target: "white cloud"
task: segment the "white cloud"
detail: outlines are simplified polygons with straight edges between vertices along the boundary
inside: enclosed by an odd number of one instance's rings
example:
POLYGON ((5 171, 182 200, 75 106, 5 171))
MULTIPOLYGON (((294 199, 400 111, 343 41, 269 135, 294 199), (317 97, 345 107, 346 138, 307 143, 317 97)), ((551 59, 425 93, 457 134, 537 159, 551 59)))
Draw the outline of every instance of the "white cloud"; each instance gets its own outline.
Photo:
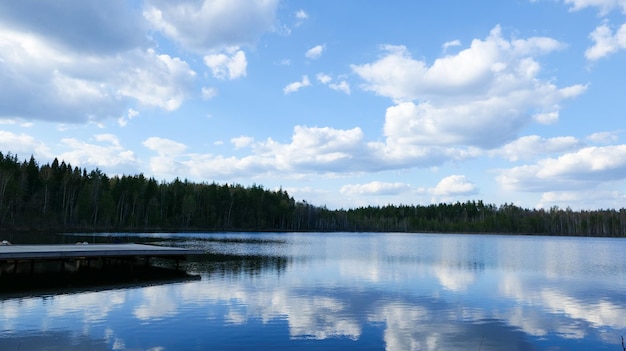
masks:
POLYGON ((247 137, 234 138, 230 141, 237 147, 252 146, 252 154, 239 158, 208 154, 182 154, 186 146, 177 142, 159 138, 151 138, 144 142, 145 146, 157 152, 158 156, 151 160, 151 171, 159 175, 176 174, 172 169, 181 174, 187 174, 199 179, 230 179, 240 177, 248 178, 269 174, 294 177, 300 174, 343 172, 362 169, 366 167, 381 167, 377 164, 370 165, 371 152, 364 143, 362 131, 358 128, 347 130, 340 130, 329 128, 319 128, 296 126, 290 144, 282 144, 270 139, 263 142, 255 142, 247 137), (365 155, 360 155, 362 150, 365 155))
POLYGON ((32 155, 37 159, 46 159, 51 157, 51 151, 45 144, 34 137, 26 134, 15 134, 11 132, 0 130, 0 151, 6 155, 9 152, 22 158, 32 155))
POLYGON ((568 207, 575 209, 606 208, 623 208, 623 204, 626 199, 626 195, 613 190, 597 190, 599 189, 590 190, 582 189, 584 190, 562 191, 550 191, 542 193, 541 197, 536 206, 538 208, 549 208, 556 206, 563 208, 568 207), (597 206, 594 204, 602 204, 597 206))
POLYGON ((326 46, 322 45, 318 45, 306 51, 305 56, 308 59, 314 60, 320 58, 326 46))
POLYGON ((500 28, 496 26, 485 40, 473 40, 471 46, 455 55, 450 55, 437 59, 430 66, 424 61, 412 59, 404 46, 384 46, 385 55, 373 63, 352 66, 353 71, 365 80, 364 89, 392 99, 398 104, 387 110, 384 129, 388 145, 394 145, 398 148, 424 145, 461 146, 484 148, 494 148, 514 140, 519 132, 533 120, 544 123, 552 123, 557 119, 561 101, 576 96, 584 91, 585 87, 580 84, 559 89, 549 80, 539 79, 540 66, 534 57, 562 48, 562 44, 550 38, 537 37, 507 41, 502 37, 500 28))
POLYGON ((185 174, 194 179, 209 180, 226 180, 230 181, 234 178, 242 178, 249 179, 263 176, 296 178, 312 174, 331 176, 338 174, 351 174, 418 167, 427 167, 439 165, 451 159, 462 159, 476 156, 472 151, 445 147, 426 147, 397 150, 382 143, 365 141, 363 132, 360 128, 346 129, 338 129, 317 127, 295 126, 290 143, 281 143, 269 138, 264 141, 255 141, 245 138, 234 138, 230 141, 237 147, 250 147, 251 154, 239 157, 228 157, 219 155, 196 153, 181 154, 185 145, 167 139, 151 138, 143 144, 158 153, 151 161, 151 171, 160 177, 168 175, 185 174))
POLYGON ((551 154, 558 153, 575 151, 584 146, 584 143, 573 137, 563 137, 545 138, 535 135, 522 137, 505 145, 499 149, 491 151, 489 155, 504 157, 510 161, 527 160, 532 160, 538 157, 545 157, 551 154))
POLYGON ((604 15, 616 8, 621 8, 624 13, 626 13, 626 0, 564 0, 565 4, 571 4, 571 10, 574 11, 589 7, 595 7, 599 8, 601 14, 604 15))
POLYGON ((117 118, 124 114, 133 103, 148 107, 158 107, 169 111, 177 109, 189 94, 195 74, 185 61, 165 55, 157 54, 154 50, 132 49, 114 56, 102 55, 90 55, 87 60, 81 51, 71 51, 56 42, 47 40, 42 34, 30 32, 20 32, 4 28, 0 24, 0 58, 5 69, 0 70, 0 79, 4 84, 0 85, 0 116, 72 122, 99 121, 110 117, 117 118))
POLYGON ((588 60, 594 61, 602 58, 621 50, 626 49, 626 23, 621 26, 614 34, 613 31, 607 22, 605 22, 597 27, 590 35, 590 37, 594 43, 594 45, 586 50, 585 55, 588 60))
POLYGON ((235 147, 236 149, 240 149, 249 146, 254 142, 254 138, 246 136, 239 136, 241 137, 233 138, 232 137, 231 142, 235 147))
POLYGON ((544 113, 539 113, 534 115, 533 118, 538 123, 547 125, 552 124, 558 122, 559 116, 559 112, 555 111, 552 111, 544 113))
POLYGON ((301 10, 303 9, 299 10, 295 13, 295 17, 298 19, 303 20, 308 18, 308 14, 303 10, 301 10))
POLYGON ((136 99, 142 105, 161 108, 168 111, 172 111, 178 109, 189 94, 196 74, 185 61, 163 54, 157 54, 154 50, 150 49, 143 53, 139 53, 133 58, 129 58, 134 65, 128 69, 119 73, 119 77, 114 75, 117 80, 118 94, 136 99))
POLYGON ((218 91, 217 88, 211 87, 202 87, 201 92, 202 94, 202 98, 205 100, 209 100, 217 96, 218 95, 218 91))
MULTIPOLYGON (((524 89, 531 89, 536 82, 539 66, 533 57, 562 48, 562 44, 550 38, 533 38, 508 41, 502 38, 500 27, 495 27, 485 40, 473 40, 471 46, 455 55, 450 55, 437 59, 429 66, 425 61, 413 60, 405 46, 384 46, 385 55, 374 63, 352 66, 353 71, 366 81, 364 89, 392 98, 396 101, 419 100, 431 100, 479 96, 500 95, 524 89)), ((542 83, 540 87, 548 83, 542 83)))
POLYGON ((351 94, 351 92, 350 85, 345 81, 341 81, 337 83, 332 83, 328 85, 329 87, 330 88, 334 90, 343 92, 349 95, 351 94))
POLYGON ((348 82, 344 80, 342 80, 336 83, 331 83, 333 80, 332 76, 329 75, 324 73, 318 73, 316 77, 318 81, 325 85, 327 85, 330 89, 343 92, 349 95, 350 95, 351 91, 351 90, 350 86, 348 82))
POLYGON ((371 196, 381 197, 381 199, 389 199, 390 195, 394 199, 401 199, 419 202, 428 201, 425 196, 421 199, 422 195, 427 195, 429 194, 433 196, 430 200, 431 203, 449 202, 461 198, 478 194, 479 190, 475 184, 462 175, 451 175, 440 180, 434 187, 428 188, 419 188, 403 182, 382 182, 378 181, 362 184, 348 184, 341 187, 340 193, 348 197, 353 197, 358 198, 350 202, 359 201, 358 197, 371 196))
POLYGON ((387 144, 400 148, 404 146, 457 146, 469 145, 487 149, 496 147, 514 139, 516 135, 528 122, 527 116, 519 115, 517 111, 504 109, 511 103, 507 99, 495 97, 487 101, 479 101, 471 102, 466 105, 434 106, 429 103, 416 104, 412 102, 406 102, 388 108, 385 116, 384 133, 387 138, 387 144))
POLYGON ((247 76, 247 60, 244 52, 237 47, 231 47, 224 50, 224 53, 214 54, 204 56, 204 62, 211 70, 214 77, 218 79, 229 79, 231 80, 247 76))
POLYGON ((442 45, 442 49, 445 51, 443 52, 447 51, 448 48, 453 47, 460 46, 461 44, 462 43, 458 40, 453 40, 451 41, 446 42, 442 45))
POLYGON ((412 191, 412 187, 408 184, 399 182, 395 182, 391 183, 387 182, 374 181, 366 184, 350 184, 342 186, 340 193, 348 196, 377 195, 396 195, 412 191))
POLYGON ((363 134, 360 128, 355 128, 347 130, 341 130, 330 128, 295 126, 291 144, 280 144, 270 140, 258 146, 256 150, 260 155, 276 157, 277 165, 281 168, 286 167, 302 171, 310 171, 318 169, 322 172, 326 170, 336 171, 344 168, 349 169, 353 166, 349 163, 358 157, 358 153, 364 149, 363 134))
POLYGON ((178 177, 182 174, 188 174, 188 166, 178 159, 188 157, 188 156, 182 154, 187 148, 187 146, 181 143, 168 139, 157 137, 150 137, 143 142, 143 145, 149 149, 156 152, 157 156, 150 158, 149 165, 151 172, 157 176, 169 178, 178 177))
POLYGON ((615 145, 602 147, 587 147, 572 153, 565 154, 557 158, 548 158, 541 160, 534 164, 515 167, 510 169, 502 170, 497 178, 498 182, 509 189, 523 191, 550 191, 577 190, 583 187, 589 188, 605 182, 626 180, 626 145, 615 145))
POLYGON ((597 132, 592 134, 588 136, 587 137, 586 139, 594 143, 601 144, 609 144, 617 142, 619 139, 619 135, 623 133, 622 131, 612 131, 608 132, 597 132))
POLYGON ((136 117, 140 114, 137 110, 130 108, 125 115, 121 116, 118 120, 118 124, 122 127, 128 126, 126 125, 129 123, 127 122, 136 117))
POLYGON ((302 88, 306 87, 311 86, 310 80, 309 79, 307 75, 304 75, 301 81, 297 82, 293 82, 285 86, 283 90, 284 94, 289 94, 295 92, 296 92, 302 88))
POLYGON ((217 49, 252 44, 265 32, 272 30, 279 0, 250 1, 246 0, 184 0, 172 2, 167 0, 147 0, 143 12, 144 16, 153 27, 184 46, 188 50, 203 53, 217 49))
MULTIPOLYGON (((294 27, 298 27, 302 25, 309 17, 308 13, 301 9, 294 13, 294 18, 295 16, 296 20, 294 24, 294 27)), ((286 34, 291 34, 291 29, 285 26, 286 27, 282 29, 282 31, 288 33, 286 34)))
POLYGON ((478 189, 475 184, 467 180, 465 176, 461 175, 452 175, 442 179, 430 192, 435 195, 448 196, 473 195, 478 193, 478 189))
POLYGON ((156 152, 160 155, 169 156, 179 155, 187 149, 186 145, 168 139, 157 137, 150 137, 143 142, 144 146, 156 152))
POLYGON ((177 109, 188 94, 195 74, 186 63, 178 58, 162 55, 148 48, 145 26, 140 13, 129 8, 125 2, 114 1, 100 6, 93 6, 88 3, 74 4, 55 2, 37 5, 42 16, 33 17, 27 6, 19 6, 15 3, 0 3, 0 61, 4 69, 0 69, 0 116, 68 122, 102 121, 107 118, 118 118, 138 104, 144 107, 158 107, 169 111, 177 109))
MULTIPOLYGON (((145 34, 147 29, 140 12, 132 9, 126 1, 107 1, 96 5, 88 1, 73 2, 59 1, 41 3, 21 2, 0 2, 0 23, 17 28, 28 28, 28 34, 42 36, 42 41, 53 47, 52 42, 63 48, 62 52, 76 53, 80 52, 84 58, 118 54, 134 48, 146 48, 148 41, 145 34), (33 16, 33 11, 37 11, 37 15, 33 16)), ((28 45, 33 43, 24 42, 28 45)), ((52 57, 43 55, 48 58, 52 57)))
POLYGON ((137 161, 133 151, 125 149, 121 144, 117 136, 110 134, 100 134, 94 136, 94 142, 88 142, 74 138, 65 138, 61 140, 62 144, 71 150, 61 153, 57 158, 77 166, 88 168, 106 168, 110 171, 118 171, 132 169, 132 171, 136 171, 137 161))
POLYGON ((317 80, 323 84, 325 84, 325 85, 332 81, 332 77, 329 75, 322 73, 320 73, 316 75, 317 80))

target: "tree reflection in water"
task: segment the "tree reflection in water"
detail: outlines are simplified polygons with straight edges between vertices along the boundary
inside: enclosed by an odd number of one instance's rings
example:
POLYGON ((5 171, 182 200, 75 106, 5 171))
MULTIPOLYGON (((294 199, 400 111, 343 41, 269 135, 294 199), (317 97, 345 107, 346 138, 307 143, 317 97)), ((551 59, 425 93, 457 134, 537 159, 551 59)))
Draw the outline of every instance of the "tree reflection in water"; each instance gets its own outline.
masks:
POLYGON ((267 271, 272 271, 279 275, 283 274, 289 266, 291 259, 287 257, 283 256, 247 255, 228 254, 218 253, 209 253, 194 261, 186 262, 184 266, 186 270, 192 272, 200 272, 209 278, 212 276, 217 275, 222 277, 239 275, 244 274, 251 276, 257 276, 267 271))

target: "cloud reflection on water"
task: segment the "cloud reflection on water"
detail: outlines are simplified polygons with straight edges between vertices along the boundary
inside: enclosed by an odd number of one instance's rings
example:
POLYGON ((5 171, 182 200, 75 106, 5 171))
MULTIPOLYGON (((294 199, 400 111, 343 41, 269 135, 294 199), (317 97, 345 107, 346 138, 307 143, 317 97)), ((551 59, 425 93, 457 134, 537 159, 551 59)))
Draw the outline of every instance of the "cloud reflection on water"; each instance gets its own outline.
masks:
MULTIPOLYGON (((309 248, 313 252, 303 261, 288 255, 295 250, 284 243, 285 256, 237 256, 229 245, 228 259, 208 261, 192 266, 203 271, 202 281, 112 291, 56 296, 44 299, 9 300, 0 302, 3 336, 20 335, 27 329, 50 331, 56 328, 79 331, 72 340, 90 335, 97 340, 100 336, 92 331, 106 323, 106 343, 117 350, 138 349, 129 334, 151 326, 152 345, 165 345, 175 332, 167 329, 179 323, 181 328, 204 330, 212 328, 226 332, 235 328, 248 328, 258 322, 270 338, 273 328, 287 327, 290 340, 322 340, 345 339, 355 342, 365 339, 374 331, 379 331, 387 350, 532 350, 558 346, 562 349, 583 348, 585 342, 606 342, 606 349, 613 349, 621 333, 626 333, 626 304, 624 259, 612 260, 621 249, 612 247, 615 242, 601 240, 578 243, 574 240, 551 239, 539 246, 530 238, 451 236, 438 240, 436 236, 427 236, 420 245, 410 244, 416 237, 391 235, 353 246, 340 237, 335 239, 336 247, 324 242, 309 248), (25 308, 40 317, 25 324, 19 311, 25 308), (58 320, 70 318, 83 326, 57 324, 58 320), (593 262, 590 266, 576 270, 583 262, 593 262), (358 250, 369 253, 359 259, 358 250), (614 276, 607 275, 607 269, 614 271, 614 276), (135 326, 126 330, 123 323, 135 326)), ((150 346, 141 349, 161 350, 167 346, 150 346)))

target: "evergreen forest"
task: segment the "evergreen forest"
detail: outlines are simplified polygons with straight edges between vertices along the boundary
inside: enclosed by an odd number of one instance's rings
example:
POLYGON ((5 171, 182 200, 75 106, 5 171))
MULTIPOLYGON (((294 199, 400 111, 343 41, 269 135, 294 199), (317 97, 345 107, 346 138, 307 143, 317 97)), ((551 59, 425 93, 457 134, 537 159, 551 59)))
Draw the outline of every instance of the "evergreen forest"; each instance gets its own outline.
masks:
POLYGON ((29 160, 20 161, 16 154, 0 154, 0 231, 57 231, 61 232, 100 231, 308 231, 490 233, 626 237, 626 209, 579 211, 554 207, 549 209, 525 209, 512 204, 494 205, 476 201, 422 205, 398 205, 374 206, 334 210, 294 200, 285 190, 269 190, 259 185, 245 186, 235 184, 198 183, 177 179, 167 182, 139 175, 108 176, 98 169, 92 170, 82 169, 56 159, 51 163, 41 165, 31 156, 29 160))

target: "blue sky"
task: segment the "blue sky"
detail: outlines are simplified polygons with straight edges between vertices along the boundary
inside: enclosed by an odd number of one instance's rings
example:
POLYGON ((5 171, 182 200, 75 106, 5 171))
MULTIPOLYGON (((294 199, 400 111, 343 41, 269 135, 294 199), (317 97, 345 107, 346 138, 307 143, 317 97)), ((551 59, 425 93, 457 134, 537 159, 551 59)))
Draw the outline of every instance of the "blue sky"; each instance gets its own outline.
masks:
POLYGON ((87 169, 99 168, 110 175, 140 174, 169 182, 176 177, 197 182, 235 183, 285 189, 297 199, 332 208, 393 204, 424 204, 480 199, 488 203, 511 203, 530 208, 570 207, 574 209, 623 208, 626 195, 626 152, 624 118, 626 107, 626 0, 405 1, 185 0, 36 1, 24 0, 0 2, 0 150, 47 163, 56 158, 87 169))

